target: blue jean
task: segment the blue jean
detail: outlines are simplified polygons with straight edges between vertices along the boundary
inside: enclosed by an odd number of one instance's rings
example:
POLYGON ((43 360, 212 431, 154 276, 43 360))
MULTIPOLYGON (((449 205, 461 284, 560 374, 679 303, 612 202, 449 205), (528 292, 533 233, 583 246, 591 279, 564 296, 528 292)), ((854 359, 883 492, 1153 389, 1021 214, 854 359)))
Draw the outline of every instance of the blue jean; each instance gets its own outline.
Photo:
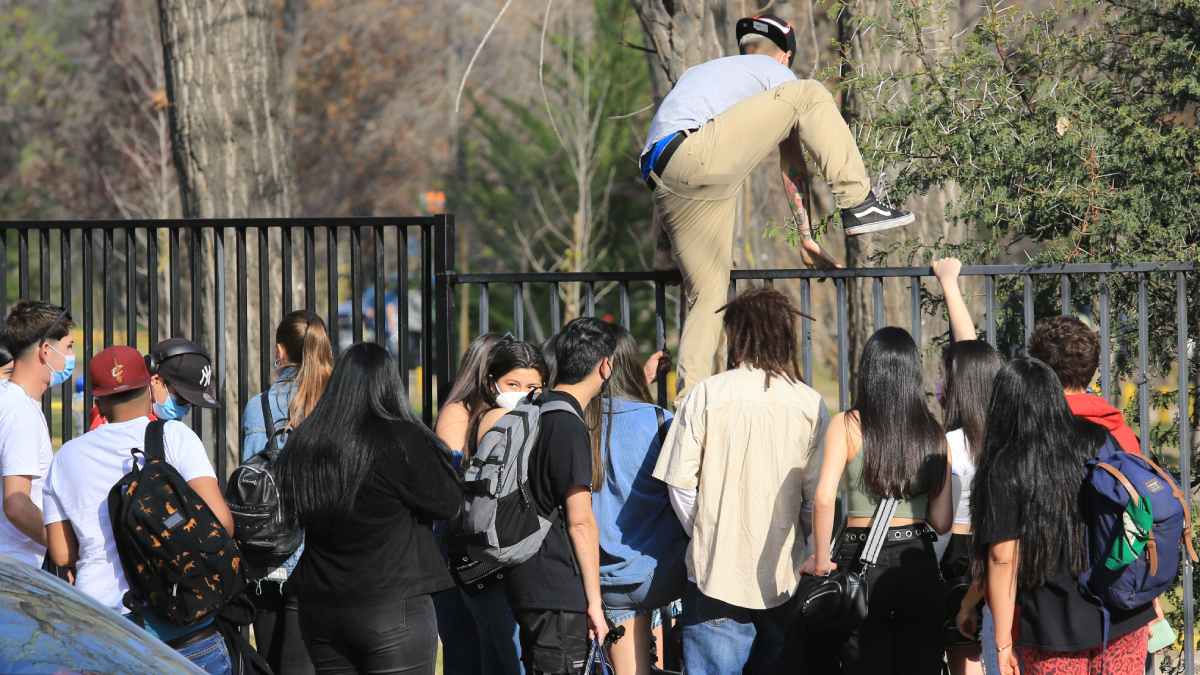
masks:
POLYGON ((997 646, 995 639, 994 619, 990 609, 985 603, 983 609, 983 616, 981 624, 981 659, 985 675, 1000 675, 997 646))
POLYGON ((790 660, 784 654, 787 643, 789 602, 772 609, 756 610, 737 607, 704 595, 693 582, 689 584, 684 596, 681 617, 684 662, 689 675, 722 675, 733 673, 769 674, 783 672, 785 663, 790 660))
POLYGON ((507 596, 506 588, 503 583, 496 583, 475 595, 463 593, 464 605, 469 612, 479 636, 478 646, 483 675, 525 675, 525 670, 522 664, 519 629, 507 596))
POLYGON ((224 638, 218 631, 209 636, 178 648, 178 652, 198 667, 210 675, 231 675, 233 671, 231 658, 224 638))

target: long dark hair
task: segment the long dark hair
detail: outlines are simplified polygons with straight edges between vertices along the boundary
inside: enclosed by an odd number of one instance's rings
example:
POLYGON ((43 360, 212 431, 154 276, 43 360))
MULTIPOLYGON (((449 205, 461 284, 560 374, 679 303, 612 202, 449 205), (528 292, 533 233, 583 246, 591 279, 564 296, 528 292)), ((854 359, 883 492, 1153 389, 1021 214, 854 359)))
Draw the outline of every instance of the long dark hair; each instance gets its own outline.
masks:
POLYGON ((492 349, 503 339, 498 333, 484 333, 473 339, 460 359, 457 376, 443 406, 460 401, 469 413, 482 405, 486 380, 488 360, 492 349))
POLYGON ((386 453, 405 451, 396 442, 395 424, 406 422, 416 424, 432 438, 436 438, 413 415, 395 362, 384 348, 374 343, 359 343, 347 349, 337 361, 324 393, 312 411, 291 434, 278 463, 281 498, 285 512, 302 524, 309 520, 350 513, 360 489, 378 458, 386 453))
POLYGON ((971 516, 977 564, 982 574, 989 544, 1015 534, 1019 542, 1019 585, 1026 589, 1036 588, 1059 571, 1064 559, 1076 575, 1086 567, 1085 527, 1078 499, 1087 461, 1106 440, 1105 429, 1073 416, 1064 396, 1062 384, 1050 366, 1034 358, 1022 357, 1010 361, 997 374, 989 407, 983 457, 975 475, 971 503, 971 516), (1014 522, 1013 507, 1018 525, 1016 533, 1001 524, 1014 522), (1001 512, 1006 504, 1010 510, 1001 512))
POLYGON ((1004 364, 1004 358, 987 342, 976 340, 954 342, 943 351, 943 374, 945 383, 943 395, 944 426, 947 431, 961 429, 966 439, 969 452, 975 465, 979 464, 982 457, 988 407, 990 403, 994 378, 1004 364))
POLYGON ((863 469, 861 479, 863 485, 869 493, 879 497, 907 498, 920 493, 936 494, 942 489, 945 478, 946 450, 944 432, 926 404, 920 353, 910 334, 902 328, 886 327, 876 332, 865 345, 860 361, 853 407, 857 412, 862 434, 863 469))
POLYGON ((609 324, 609 330, 616 338, 616 348, 611 359, 612 373, 601 395, 593 398, 585 412, 585 419, 592 439, 593 473, 593 490, 601 489, 605 469, 611 470, 611 439, 613 427, 613 399, 624 399, 650 404, 654 404, 640 359, 640 351, 636 338, 625 328, 616 324, 609 324))
POLYGON ((479 426, 483 417, 498 406, 496 398, 496 383, 506 374, 517 369, 535 369, 540 374, 544 387, 548 378, 548 370, 541 351, 529 343, 505 337, 494 345, 489 355, 479 393, 480 403, 477 407, 471 409, 465 453, 468 457, 477 449, 479 426))

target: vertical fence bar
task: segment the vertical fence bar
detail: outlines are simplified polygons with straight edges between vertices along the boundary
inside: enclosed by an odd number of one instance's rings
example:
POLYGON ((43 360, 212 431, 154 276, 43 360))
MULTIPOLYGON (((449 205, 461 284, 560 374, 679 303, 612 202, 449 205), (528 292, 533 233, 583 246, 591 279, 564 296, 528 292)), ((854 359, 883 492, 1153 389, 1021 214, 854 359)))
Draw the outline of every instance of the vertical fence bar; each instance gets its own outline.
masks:
POLYGON ((316 314, 316 303, 317 299, 316 286, 315 259, 316 255, 315 248, 315 226, 305 226, 303 231, 304 239, 304 270, 305 304, 307 311, 316 314))
POLYGON ((49 230, 44 228, 39 230, 39 261, 40 283, 41 298, 43 302, 50 302, 51 294, 50 249, 50 241, 49 230))
POLYGON ((29 277, 30 273, 29 266, 28 233, 28 229, 20 229, 17 234, 18 246, 18 291, 20 299, 29 299, 29 277))
MULTIPOLYGON (((1178 376, 1178 401, 1180 464, 1180 484, 1190 497, 1192 444, 1189 416, 1189 388, 1190 366, 1189 362, 1187 280, 1185 272, 1176 272, 1176 305, 1178 376)), ((1184 609, 1184 631, 1183 635, 1185 672, 1194 674, 1194 620, 1195 612, 1193 592, 1193 564, 1186 552, 1182 556, 1182 574, 1184 609)), ((1200 407, 1200 399, 1195 403, 1200 407)))
POLYGON ((997 343, 997 323, 995 301, 995 281, 993 276, 989 275, 984 279, 985 291, 985 324, 986 340, 992 347, 996 347, 997 343))
POLYGON ((329 225, 326 229, 327 239, 327 281, 328 315, 326 319, 330 334, 333 349, 335 354, 340 352, 340 327, 338 303, 339 283, 337 227, 329 225))
POLYGON ((386 310, 387 292, 386 284, 385 241, 384 230, 382 226, 375 226, 374 231, 374 264, 375 268, 374 272, 374 331, 376 343, 386 348, 388 344, 388 319, 386 310))
POLYGON ((873 311, 873 319, 875 331, 885 327, 885 313, 883 291, 883 278, 875 277, 872 281, 873 311))
POLYGON ((426 426, 432 426, 434 408, 433 395, 434 347, 433 343, 435 335, 433 297, 434 274, 433 270, 434 248, 432 223, 426 222, 421 226, 422 240, 421 290, 422 294, 422 357, 421 364, 422 396, 422 416, 426 426))
POLYGON ((408 276, 409 272, 408 257, 408 226, 402 225, 397 228, 397 291, 399 312, 398 316, 399 368, 407 389, 410 385, 409 380, 409 372, 411 365, 409 350, 409 334, 410 330, 409 311, 409 287, 408 276))
MULTIPOLYGON (((93 285, 94 273, 94 255, 93 228, 86 228, 82 230, 81 243, 83 251, 81 289, 83 309, 83 340, 84 364, 90 363, 94 349, 93 285)), ((84 380, 84 390, 83 409, 85 416, 89 414, 92 406, 90 369, 85 367, 83 372, 84 380)))
POLYGON ((486 333, 490 331, 490 298, 489 285, 483 282, 479 287, 478 317, 479 331, 480 334, 486 333))
POLYGON ((1069 274, 1062 274, 1060 278, 1060 292, 1061 312, 1063 316, 1069 316, 1073 314, 1072 291, 1071 279, 1069 274))
POLYGON ((361 257, 362 253, 361 227, 354 226, 350 228, 351 238, 350 256, 351 296, 352 334, 354 343, 363 342, 363 312, 362 301, 363 293, 361 257))
POLYGON ((1023 275, 1023 301, 1024 331, 1024 345, 1028 345, 1033 332, 1035 319, 1033 284, 1033 280, 1031 275, 1023 275))
POLYGON ((917 345, 922 345, 922 312, 921 301, 922 281, 920 275, 912 278, 910 286, 911 306, 911 333, 913 338, 917 345))
MULTIPOLYGON (((660 351, 666 349, 666 303, 665 284, 657 279, 654 283, 655 295, 655 351, 660 351)), ((656 392, 658 404, 665 407, 668 403, 667 399, 668 395, 666 378, 658 378, 656 392)))
POLYGON ((239 413, 238 456, 240 465, 242 457, 241 449, 244 445, 244 430, 240 421, 249 398, 248 381, 250 366, 249 361, 248 308, 244 300, 247 296, 247 249, 246 232, 244 227, 235 227, 235 262, 236 306, 238 402, 242 409, 239 413))
POLYGON ((1107 400, 1113 401, 1111 338, 1110 299, 1110 291, 1106 275, 1101 274, 1099 279, 1100 349, 1100 371, 1102 395, 1107 400))
POLYGON ((180 276, 178 267, 179 245, 179 229, 177 225, 168 229, 168 278, 170 282, 170 294, 169 298, 170 316, 170 337, 181 336, 181 299, 180 276))
MULTIPOLYGON (((138 318, 136 252, 136 233, 134 227, 125 228, 126 246, 126 336, 125 344, 138 348, 138 318)), ((147 347, 148 352, 152 344, 147 347)))
POLYGON ((158 278, 157 274, 158 262, 157 228, 151 227, 146 230, 146 249, 148 298, 147 319, 148 343, 151 348, 160 340, 158 331, 159 327, 158 314, 159 310, 158 285, 158 278))
POLYGON ((1143 273, 1138 273, 1138 294, 1137 298, 1138 316, 1138 368, 1136 379, 1138 390, 1139 414, 1139 435, 1142 450, 1149 456, 1151 452, 1150 435, 1151 429, 1149 392, 1149 366, 1148 361, 1149 329, 1147 276, 1143 273))
POLYGON ((737 292, 737 280, 730 278, 727 291, 727 302, 732 302, 736 298, 737 292))
POLYGON ((7 257, 8 246, 7 239, 7 231, 0 227, 0 317, 6 317, 8 312, 8 280, 7 276, 8 272, 7 257))
MULTIPOLYGON (((224 491, 228 469, 227 425, 228 413, 226 406, 225 386, 226 360, 226 319, 225 289, 226 285, 224 227, 213 227, 214 286, 214 305, 215 309, 214 326, 213 363, 214 369, 211 375, 215 386, 218 406, 214 412, 215 469, 220 487, 224 491)), ((244 402, 240 399, 238 403, 240 408, 244 402)))
POLYGON ((593 282, 590 281, 585 284, 585 315, 589 317, 595 317, 595 290, 593 282))
POLYGON ((550 333, 554 334, 559 331, 562 325, 562 320, 560 298, 560 285, 556 282, 551 284, 549 303, 550 301, 550 333))
MULTIPOLYGON (((811 385, 813 381, 812 322, 807 318, 801 317, 801 343, 802 359, 801 364, 804 381, 811 385)), ((807 316, 812 316, 811 281, 804 277, 801 281, 801 312, 807 316)))
POLYGON ((271 361, 273 334, 273 329, 271 325, 270 298, 269 231, 266 227, 259 227, 258 232, 258 280, 259 304, 258 311, 260 363, 260 370, 259 391, 265 391, 271 386, 271 361))
POLYGON ((113 287, 113 275, 109 273, 112 267, 113 232, 112 228, 104 228, 102 235, 102 267, 103 289, 102 300, 103 304, 104 348, 111 346, 114 342, 114 313, 111 308, 115 300, 115 293, 113 287))
POLYGON ((515 283, 513 286, 513 330, 514 334, 518 340, 525 340, 524 301, 524 283, 515 283))
POLYGON ((438 334, 443 350, 443 356, 439 373, 438 396, 439 406, 445 399, 456 376, 456 361, 457 353, 456 322, 453 315, 454 307, 453 282, 455 278, 455 226, 453 214, 441 214, 436 217, 440 220, 438 229, 441 244, 438 256, 440 267, 440 273, 437 278, 438 303, 440 315, 442 319, 438 334))
MULTIPOLYGON (((189 279, 191 290, 191 339, 198 344, 204 345, 206 337, 202 331, 201 295, 204 283, 201 275, 200 258, 204 230, 199 226, 189 230, 189 256, 190 272, 189 279)), ((191 413, 191 424, 194 431, 200 438, 204 438, 203 424, 204 414, 204 408, 193 407, 191 413)))
POLYGON ((847 409, 849 401, 849 353, 847 315, 847 297, 846 280, 842 278, 835 278, 837 303, 836 315, 838 362, 837 371, 839 398, 839 409, 843 411, 847 409))
POLYGON ((621 325, 627 329, 631 329, 629 286, 628 282, 622 281, 619 285, 619 307, 620 321, 621 325))
POLYGON ((292 230, 290 226, 284 225, 281 229, 282 286, 281 291, 281 316, 292 311, 293 301, 292 260, 292 230))
MULTIPOLYGON (((60 251, 60 280, 61 306, 65 308, 68 313, 72 312, 71 257, 71 230, 62 227, 59 231, 60 251)), ((62 405, 61 426, 61 434, 64 443, 73 436, 73 411, 74 377, 61 385, 61 401, 62 405)), ((4 276, 0 273, 0 284, 4 276)))

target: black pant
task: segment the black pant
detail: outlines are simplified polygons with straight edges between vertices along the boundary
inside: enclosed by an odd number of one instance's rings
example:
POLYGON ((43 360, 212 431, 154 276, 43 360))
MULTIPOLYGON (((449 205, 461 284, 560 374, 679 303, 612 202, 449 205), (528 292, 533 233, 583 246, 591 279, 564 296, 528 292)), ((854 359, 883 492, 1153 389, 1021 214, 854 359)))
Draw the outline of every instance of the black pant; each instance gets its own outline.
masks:
MULTIPOLYGON (((810 627, 804 637, 804 667, 795 672, 854 675, 939 675, 942 671, 943 656, 942 627, 945 591, 931 537, 897 541, 889 539, 881 552, 877 565, 867 573, 870 591, 868 619, 856 630, 849 633, 833 633, 810 627)), ((840 569, 855 565, 862 545, 840 547, 834 559, 840 569)), ((867 528, 852 528, 851 532, 865 532, 867 528)))
POLYGON ((267 661, 276 675, 310 675, 315 672, 301 634, 299 619, 299 604, 293 587, 271 581, 262 581, 247 592, 256 609, 253 625, 257 650, 267 661))
POLYGON ((427 594, 365 607, 327 607, 305 602, 301 605, 300 622, 305 642, 317 674, 354 674, 359 673, 380 674, 403 673, 433 675, 435 671, 438 638, 435 611, 431 597, 427 594))
POLYGON ((575 675, 582 672, 589 650, 587 617, 584 613, 548 610, 517 610, 515 615, 520 631, 521 652, 527 675, 575 675))

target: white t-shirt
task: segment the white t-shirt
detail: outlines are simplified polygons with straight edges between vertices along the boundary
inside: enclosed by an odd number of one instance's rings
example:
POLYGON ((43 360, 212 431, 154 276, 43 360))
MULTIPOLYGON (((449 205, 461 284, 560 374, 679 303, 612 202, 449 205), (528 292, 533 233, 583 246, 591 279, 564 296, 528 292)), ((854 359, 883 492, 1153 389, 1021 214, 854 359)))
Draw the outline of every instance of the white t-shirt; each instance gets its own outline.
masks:
MULTIPOLYGON (((0 476, 33 476, 30 498, 35 506, 41 506, 43 498, 43 482, 52 461, 53 454, 48 427, 39 403, 33 399, 18 385, 4 381, 0 386, 0 476)), ((45 547, 35 542, 10 523, 6 515, 0 509, 0 555, 6 555, 40 568, 46 551, 45 547)))
MULTIPOLYGON (((131 449, 143 447, 148 418, 141 417, 127 422, 106 424, 63 445, 54 459, 46 480, 44 503, 44 520, 47 525, 68 519, 79 542, 76 588, 119 613, 129 613, 121 601, 129 588, 121 566, 109 516, 107 501, 109 491, 132 467, 131 449)), ((168 421, 164 428, 165 457, 186 482, 203 477, 216 477, 206 449, 197 435, 182 422, 168 421)))
POLYGON ((955 504, 954 517, 954 524, 970 524, 970 499, 973 481, 976 470, 964 432, 961 428, 946 433, 947 441, 950 449, 952 466, 952 498, 955 504))

